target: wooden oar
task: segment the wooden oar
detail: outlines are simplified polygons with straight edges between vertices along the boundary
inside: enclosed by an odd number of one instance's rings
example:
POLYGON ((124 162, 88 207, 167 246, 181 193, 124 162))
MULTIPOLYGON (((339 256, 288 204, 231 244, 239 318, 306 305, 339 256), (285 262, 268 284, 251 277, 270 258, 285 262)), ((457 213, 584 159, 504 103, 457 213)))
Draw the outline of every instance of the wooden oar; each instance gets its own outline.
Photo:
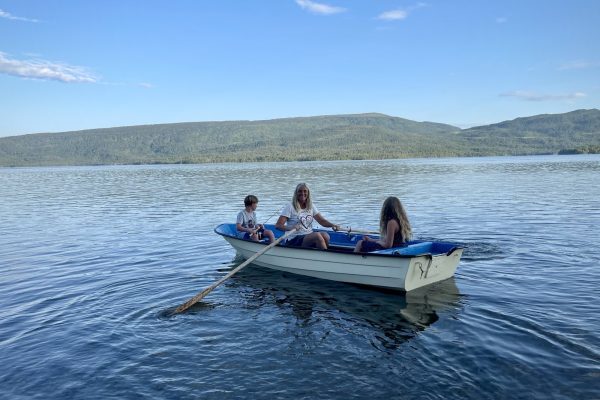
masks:
POLYGON ((378 235, 381 233, 377 231, 371 231, 358 229, 354 229, 350 227, 347 229, 339 228, 338 231, 346 232, 349 234, 363 234, 374 235, 378 235))
POLYGON ((222 278, 200 292, 186 302, 180 305, 174 312, 174 314, 182 313, 195 304, 207 295, 226 280, 238 272, 260 256, 275 246, 296 231, 296 229, 287 232, 279 238, 249 258, 222 278))

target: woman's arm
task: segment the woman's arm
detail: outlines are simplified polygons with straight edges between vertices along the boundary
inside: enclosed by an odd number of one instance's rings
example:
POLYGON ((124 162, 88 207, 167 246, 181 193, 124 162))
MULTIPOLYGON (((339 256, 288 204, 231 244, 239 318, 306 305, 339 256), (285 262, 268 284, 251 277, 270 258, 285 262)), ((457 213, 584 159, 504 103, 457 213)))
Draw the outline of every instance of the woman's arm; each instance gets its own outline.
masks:
POLYGON ((288 217, 281 215, 278 219, 275 225, 276 228, 281 231, 285 231, 287 230, 286 228, 288 217))
POLYGON ((314 219, 321 225, 325 227, 330 227, 335 231, 337 231, 339 229, 339 225, 331 223, 326 219, 319 213, 319 214, 314 215, 314 219))

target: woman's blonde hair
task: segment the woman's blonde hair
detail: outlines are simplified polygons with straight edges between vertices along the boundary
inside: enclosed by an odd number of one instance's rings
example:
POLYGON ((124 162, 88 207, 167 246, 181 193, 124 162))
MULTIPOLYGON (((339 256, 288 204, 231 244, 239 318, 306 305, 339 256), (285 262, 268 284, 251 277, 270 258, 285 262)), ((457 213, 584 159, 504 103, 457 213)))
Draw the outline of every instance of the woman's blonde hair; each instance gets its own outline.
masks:
POLYGON ((382 237, 386 232, 387 222, 393 219, 397 221, 400 227, 400 233, 403 242, 410 240, 412 236, 412 229, 406 213, 400 201, 397 197, 391 196, 384 201, 381 211, 380 220, 380 230, 382 237))
POLYGON ((302 208, 299 203, 297 194, 299 189, 304 188, 308 191, 306 203, 306 209, 311 209, 312 207, 312 202, 311 197, 310 190, 307 184, 305 183, 299 183, 296 187, 292 199, 292 204, 296 211, 300 211, 302 208))

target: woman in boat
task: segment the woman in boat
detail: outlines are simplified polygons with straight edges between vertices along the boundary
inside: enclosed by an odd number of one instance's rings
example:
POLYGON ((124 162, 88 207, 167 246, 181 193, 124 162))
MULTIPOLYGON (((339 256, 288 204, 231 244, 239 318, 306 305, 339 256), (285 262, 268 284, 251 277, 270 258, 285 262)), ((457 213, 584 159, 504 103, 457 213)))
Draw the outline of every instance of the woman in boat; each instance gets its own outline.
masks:
POLYGON ((318 209, 312 202, 310 191, 306 183, 301 183, 296 186, 291 202, 284 207, 275 225, 276 228, 282 231, 289 231, 294 229, 298 230, 289 236, 283 244, 290 246, 311 247, 326 250, 329 244, 330 236, 325 232, 314 232, 312 228, 313 219, 324 227, 330 227, 335 231, 339 230, 339 226, 330 222, 321 215, 318 209))
POLYGON ((397 197, 390 196, 384 201, 380 215, 380 239, 376 240, 365 235, 362 239, 357 242, 354 252, 369 252, 399 246, 411 239, 412 233, 410 224, 406 213, 400 201, 397 197))

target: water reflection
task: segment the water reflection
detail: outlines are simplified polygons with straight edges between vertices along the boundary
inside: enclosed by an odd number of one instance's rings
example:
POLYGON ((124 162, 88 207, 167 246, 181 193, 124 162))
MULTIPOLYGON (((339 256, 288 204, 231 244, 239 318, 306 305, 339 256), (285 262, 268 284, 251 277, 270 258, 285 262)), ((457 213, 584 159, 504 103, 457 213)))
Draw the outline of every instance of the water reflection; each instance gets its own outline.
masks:
MULTIPOLYGON (((294 332, 289 332, 295 338, 302 341, 304 346, 318 346, 319 340, 340 329, 347 334, 364 337, 375 347, 384 351, 395 349, 443 317, 456 316, 462 308, 462 297, 455 283, 454 278, 407 293, 323 280, 295 275, 251 265, 238 273, 226 284, 231 288, 235 288, 243 298, 244 306, 250 309, 277 307, 279 314, 292 315, 295 319, 294 332)), ((233 268, 242 262, 242 258, 235 258, 233 268)))

